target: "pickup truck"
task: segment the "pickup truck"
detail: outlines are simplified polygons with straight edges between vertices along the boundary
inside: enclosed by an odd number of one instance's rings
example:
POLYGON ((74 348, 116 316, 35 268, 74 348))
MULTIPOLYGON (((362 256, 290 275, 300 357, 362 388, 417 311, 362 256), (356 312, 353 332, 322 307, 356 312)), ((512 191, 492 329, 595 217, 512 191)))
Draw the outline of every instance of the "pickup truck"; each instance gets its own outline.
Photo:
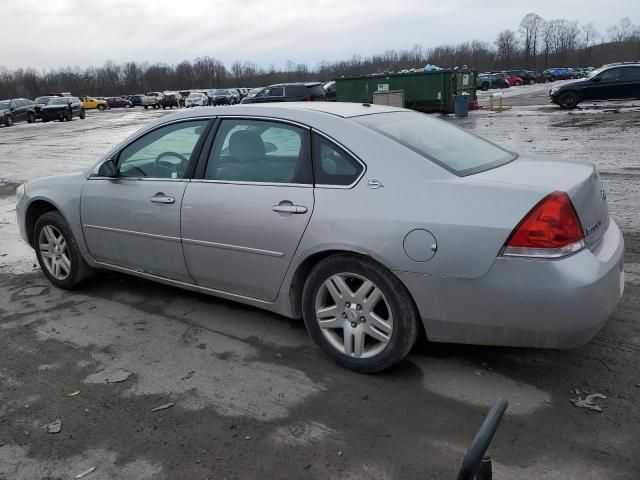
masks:
POLYGON ((155 96, 149 96, 145 94, 136 94, 138 95, 133 95, 127 98, 132 102, 132 106, 143 106, 146 110, 150 105, 154 108, 158 108, 158 104, 157 100, 155 96))
POLYGON ((158 108, 162 106, 163 101, 164 97, 164 94, 160 92, 147 92, 145 95, 152 97, 155 99, 155 105, 157 105, 153 108, 158 108))

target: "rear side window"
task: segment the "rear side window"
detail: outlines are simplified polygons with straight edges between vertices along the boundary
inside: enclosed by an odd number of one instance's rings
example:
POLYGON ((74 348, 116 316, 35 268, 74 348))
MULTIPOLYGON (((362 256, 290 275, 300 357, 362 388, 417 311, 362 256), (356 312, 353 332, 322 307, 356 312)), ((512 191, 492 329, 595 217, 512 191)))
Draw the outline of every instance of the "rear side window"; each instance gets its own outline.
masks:
POLYGON ((514 154, 446 122, 432 118, 424 114, 409 112, 393 112, 353 117, 354 121, 393 140, 459 176, 464 176, 483 171, 505 164, 516 158, 514 154))
POLYGON ((622 78, 627 81, 640 81, 640 67, 626 67, 622 69, 623 71, 623 76, 622 78))
POLYGON ((363 171, 363 166, 350 155, 338 146, 319 135, 314 134, 313 153, 313 162, 315 185, 328 185, 341 186, 350 185, 355 182, 363 171))

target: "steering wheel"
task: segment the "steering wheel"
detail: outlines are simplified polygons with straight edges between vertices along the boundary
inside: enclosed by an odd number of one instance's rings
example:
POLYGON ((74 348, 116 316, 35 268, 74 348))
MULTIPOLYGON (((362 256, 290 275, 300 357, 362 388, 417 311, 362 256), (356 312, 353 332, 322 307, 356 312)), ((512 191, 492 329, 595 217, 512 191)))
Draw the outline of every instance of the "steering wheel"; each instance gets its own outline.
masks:
POLYGON ((189 159, 182 155, 176 152, 168 151, 160 154, 156 157, 155 162, 155 168, 157 172, 161 168, 168 169, 172 172, 178 173, 178 171, 184 171, 189 163, 189 159), (178 165, 167 161, 162 161, 166 157, 174 157, 180 159, 179 170, 177 169, 178 165))

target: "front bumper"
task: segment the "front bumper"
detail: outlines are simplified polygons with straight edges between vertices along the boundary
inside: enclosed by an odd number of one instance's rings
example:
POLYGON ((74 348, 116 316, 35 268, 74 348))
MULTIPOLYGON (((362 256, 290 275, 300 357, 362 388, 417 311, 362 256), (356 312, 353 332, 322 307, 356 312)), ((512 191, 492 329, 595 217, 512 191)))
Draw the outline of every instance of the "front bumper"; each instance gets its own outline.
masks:
POLYGON ((40 114, 42 119, 45 120, 59 120, 64 118, 65 111, 64 109, 60 109, 48 110, 42 109, 40 114))
POLYGON ((487 274, 477 279, 445 277, 404 272, 396 272, 416 301, 429 340, 439 342, 549 348, 569 348, 579 346, 589 341, 604 325, 619 303, 624 286, 623 261, 624 243, 622 235, 614 221, 610 220, 609 226, 602 239, 594 250, 585 249, 571 256, 556 260, 521 259, 498 257, 487 274))

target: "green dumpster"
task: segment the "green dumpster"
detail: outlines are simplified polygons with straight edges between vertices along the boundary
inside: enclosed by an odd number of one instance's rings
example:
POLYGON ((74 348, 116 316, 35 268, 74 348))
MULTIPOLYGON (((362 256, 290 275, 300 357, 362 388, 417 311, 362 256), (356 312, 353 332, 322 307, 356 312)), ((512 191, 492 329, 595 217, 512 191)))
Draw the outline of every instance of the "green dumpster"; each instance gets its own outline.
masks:
POLYGON ((465 69, 459 70, 439 70, 435 71, 368 75, 363 76, 341 77, 336 79, 336 100, 344 102, 373 103, 373 92, 398 91, 404 91, 404 107, 424 112, 433 112, 452 113, 454 108, 454 95, 468 94, 470 102, 477 100, 476 93, 476 71, 465 69))

